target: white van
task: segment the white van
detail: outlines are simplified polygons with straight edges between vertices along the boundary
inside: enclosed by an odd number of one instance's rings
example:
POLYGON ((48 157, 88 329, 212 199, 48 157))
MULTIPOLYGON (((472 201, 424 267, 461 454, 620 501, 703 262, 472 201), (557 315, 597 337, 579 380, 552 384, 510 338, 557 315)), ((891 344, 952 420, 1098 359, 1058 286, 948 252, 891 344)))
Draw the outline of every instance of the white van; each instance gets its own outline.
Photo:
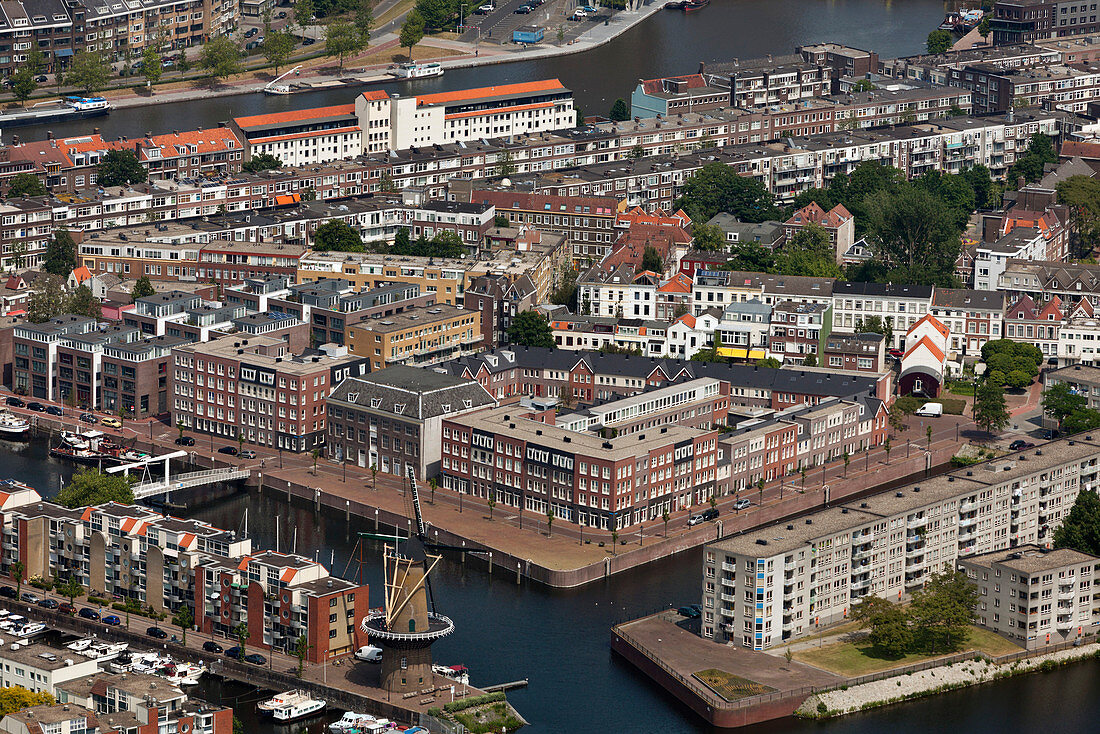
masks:
POLYGON ((374 663, 379 663, 382 659, 382 649, 372 645, 368 645, 359 648, 354 654, 355 658, 362 661, 374 663))
POLYGON ((915 415, 923 417, 938 417, 943 415, 943 405, 939 403, 933 403, 929 402, 924 404, 921 408, 916 411, 915 415))

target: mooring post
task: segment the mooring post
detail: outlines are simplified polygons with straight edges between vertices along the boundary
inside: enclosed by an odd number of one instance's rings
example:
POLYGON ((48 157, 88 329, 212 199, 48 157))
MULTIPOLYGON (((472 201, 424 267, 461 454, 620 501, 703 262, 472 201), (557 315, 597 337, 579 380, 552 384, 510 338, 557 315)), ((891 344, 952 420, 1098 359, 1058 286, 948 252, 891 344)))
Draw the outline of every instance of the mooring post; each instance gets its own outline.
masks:
POLYGON ((516 573, 516 583, 518 586, 521 582, 521 563, 517 560, 516 573))
POLYGON ((346 507, 345 514, 345 521, 350 523, 350 500, 345 499, 345 503, 346 507))
POLYGON ((491 550, 488 555, 488 572, 490 576, 492 574, 493 564, 493 554, 491 550))

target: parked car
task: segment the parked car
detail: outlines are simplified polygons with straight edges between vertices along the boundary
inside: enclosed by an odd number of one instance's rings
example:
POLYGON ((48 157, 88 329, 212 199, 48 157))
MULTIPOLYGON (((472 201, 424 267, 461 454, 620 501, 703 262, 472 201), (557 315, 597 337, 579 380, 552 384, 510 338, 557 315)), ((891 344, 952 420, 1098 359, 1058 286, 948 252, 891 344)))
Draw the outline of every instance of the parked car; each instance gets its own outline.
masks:
POLYGON ((50 405, 46 407, 46 412, 51 415, 60 416, 64 416, 64 410, 58 406, 50 405))
POLYGON ((238 646, 234 646, 229 648, 224 651, 225 656, 234 659, 239 659, 241 655, 241 648, 238 646))
POLYGON ((930 402, 925 404, 913 414, 917 416, 928 417, 938 417, 943 415, 943 405, 940 403, 934 403, 930 402))
POLYGON ((242 450, 237 453, 237 457, 245 459, 253 459, 257 458, 256 452, 252 450, 242 450))
POLYGON ((266 657, 260 654, 256 653, 252 653, 247 655, 243 658, 244 662, 256 665, 265 665, 267 661, 266 657))
POLYGON ((244 38, 251 38, 258 33, 258 29, 252 28, 244 33, 244 38))
POLYGON ((900 359, 903 355, 902 350, 898 349, 890 349, 886 351, 888 355, 897 359, 900 359))
POLYGON ((100 619, 100 615, 97 611, 87 607, 84 607, 79 610, 78 616, 87 619, 95 621, 100 619))
POLYGON ((36 604, 41 600, 36 594, 29 592, 23 592, 20 596, 20 600, 27 603, 32 604, 36 604))
POLYGON ((6 405, 14 407, 25 407, 25 402, 17 397, 8 397, 6 400, 6 405))
POLYGON ((27 409, 37 412, 46 412, 46 406, 39 402, 31 402, 26 405, 27 409))
POLYGON ((315 43, 315 39, 307 37, 305 37, 302 41, 302 45, 307 46, 312 45, 315 43))
POLYGON ((49 78, 45 75, 39 75, 34 78, 35 82, 40 83, 47 82, 49 78))
POLYGON ((103 617, 101 621, 105 624, 112 626, 116 626, 120 625, 122 621, 119 616, 115 615, 108 615, 103 617))
POLYGON ((734 507, 737 510, 747 509, 752 504, 749 500, 745 499, 738 499, 735 503, 734 507))
POLYGON ((359 660, 373 663, 377 663, 381 662, 382 656, 382 649, 376 646, 371 645, 367 645, 357 649, 353 656, 359 660))
POLYGON ((16 599, 18 595, 17 591, 14 587, 6 586, 0 586, 0 597, 8 598, 12 599, 16 599))
POLYGON ((217 643, 212 641, 207 641, 203 643, 202 649, 205 650, 203 651, 219 654, 223 652, 223 648, 217 643))
POLYGON ((677 611, 678 614, 689 619, 699 618, 701 616, 701 612, 696 609, 694 605, 687 606, 681 606, 677 611))
POLYGON ((570 19, 575 20, 580 20, 586 18, 588 14, 584 11, 579 8, 574 11, 570 17, 570 19))
POLYGON ((514 11, 515 14, 526 14, 531 13, 533 9, 528 5, 524 4, 516 8, 514 11))
POLYGON ((188 436, 183 436, 175 439, 175 445, 186 446, 195 446, 195 438, 188 436))
POLYGON ((1009 444, 1009 450, 1014 451, 1024 450, 1026 449, 1033 448, 1035 444, 1022 439, 1018 439, 1009 444))
POLYGON ((59 613, 69 615, 73 615, 77 612, 75 606, 69 603, 61 603, 57 609, 59 613))
POLYGON ((690 517, 688 523, 689 526, 693 526, 710 520, 716 519, 719 515, 719 511, 715 508, 711 508, 699 513, 695 514, 690 517))
POLYGON ((238 455, 238 448, 231 446, 226 446, 218 449, 218 453, 227 454, 227 455, 236 456, 238 455))
POLYGON ((162 629, 156 626, 147 628, 146 633, 147 636, 157 639, 166 639, 169 635, 162 629))
POLYGON ((478 7, 475 12, 478 14, 487 14, 492 13, 495 9, 495 5, 492 3, 487 3, 478 7))
POLYGON ((37 605, 42 608, 51 609, 57 609, 60 603, 53 599, 45 598, 37 602, 37 605))
POLYGON ((89 413, 84 413, 79 416, 79 421, 93 425, 97 424, 99 422, 97 418, 93 415, 89 413))
POLYGON ((122 427, 122 422, 118 419, 114 417, 105 417, 101 422, 103 426, 112 428, 121 429, 122 427))
POLYGON ((707 521, 715 519, 719 517, 720 511, 716 508, 706 509, 702 514, 705 521, 706 519, 707 521))
POLYGON ((688 526, 694 526, 703 523, 705 520, 702 513, 698 513, 690 516, 688 520, 688 526))

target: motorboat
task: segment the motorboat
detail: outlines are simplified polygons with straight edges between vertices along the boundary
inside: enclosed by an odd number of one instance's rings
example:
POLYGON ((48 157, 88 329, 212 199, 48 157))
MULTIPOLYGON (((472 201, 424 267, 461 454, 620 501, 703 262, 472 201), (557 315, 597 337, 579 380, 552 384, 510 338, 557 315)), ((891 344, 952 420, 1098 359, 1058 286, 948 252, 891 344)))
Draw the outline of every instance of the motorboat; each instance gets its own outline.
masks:
POLYGON ((10 614, 0 622, 0 629, 10 632, 15 629, 21 628, 27 622, 26 618, 20 615, 10 614))
POLYGON ((61 100, 40 102, 30 107, 16 110, 5 110, 0 113, 0 126, 8 127, 14 125, 35 124, 85 118, 109 114, 111 103, 103 97, 79 97, 73 96, 61 100))
POLYGON ((348 711, 338 720, 329 724, 329 730, 338 734, 354 734, 359 732, 366 731, 369 725, 377 723, 378 719, 368 714, 362 714, 348 711))
POLYGON ((467 667, 462 665, 453 665, 451 666, 437 665, 432 666, 433 673, 462 684, 469 685, 469 671, 467 667))
POLYGON ((288 95, 292 93, 292 87, 287 84, 277 84, 275 85, 265 86, 262 91, 266 94, 273 95, 288 95))
POLYGON ((280 693, 267 700, 263 701, 257 703, 257 710, 260 715, 272 715, 276 709, 301 703, 310 699, 309 695, 305 690, 295 689, 280 693))
POLYGON ((171 683, 178 686, 186 686, 197 685, 201 677, 205 672, 205 667, 183 662, 172 662, 155 672, 166 679, 171 683))
POLYGON ((113 673, 119 674, 131 671, 133 663, 133 656, 129 653, 121 653, 118 657, 108 663, 108 669, 113 673))
POLYGON ((45 632, 47 627, 44 623, 36 622, 29 622, 18 628, 11 629, 11 634, 18 637, 27 637, 45 632))
POLYGON ((29 435, 30 427, 29 421, 22 417, 8 411, 0 412, 0 438, 16 438, 29 435))
POLYGON ((389 74, 400 79, 410 79, 434 77, 443 75, 444 69, 440 63, 436 62, 420 63, 409 62, 397 65, 389 70, 389 74))
POLYGON ((67 431, 61 431, 60 436, 62 444, 74 449, 86 449, 90 448, 90 443, 88 439, 81 434, 67 431))
POLYGON ((94 640, 90 638, 83 638, 67 644, 66 648, 73 651, 78 652, 85 650, 93 644, 94 640))
POLYGON ((279 706, 272 711, 272 715, 275 721, 282 722, 287 722, 294 721, 318 714, 327 706, 325 700, 309 698, 303 701, 279 706))

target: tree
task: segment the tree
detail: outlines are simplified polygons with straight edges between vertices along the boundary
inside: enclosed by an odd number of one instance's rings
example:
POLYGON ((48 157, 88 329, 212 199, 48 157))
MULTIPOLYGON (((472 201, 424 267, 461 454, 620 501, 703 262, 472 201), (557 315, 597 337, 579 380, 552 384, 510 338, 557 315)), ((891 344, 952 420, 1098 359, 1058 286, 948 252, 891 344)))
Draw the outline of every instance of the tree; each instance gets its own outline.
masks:
POLYGON ((1023 389, 1030 385, 1032 380, 1031 376, 1025 371, 1019 369, 1015 369, 1008 372, 1005 378, 1004 385, 1010 388, 1017 389, 1023 389))
POLYGON ((611 533, 612 543, 612 551, 613 555, 617 555, 617 549, 618 543, 619 533, 617 528, 613 528, 611 533))
POLYGON ((326 55, 338 57, 339 61, 339 67, 342 71, 346 57, 357 52, 363 48, 365 44, 362 39, 357 28, 352 23, 345 21, 335 21, 326 27, 326 55))
POLYGON ((241 622, 233 628, 234 633, 238 641, 240 649, 239 659, 243 660, 246 655, 246 646, 248 638, 248 631, 247 622, 241 622))
POLYGON ((991 14, 986 14, 983 18, 978 27, 978 33, 984 39, 988 38, 991 31, 991 14))
POLYGON ((859 318, 856 322, 855 331, 858 333, 875 333, 882 334, 887 347, 891 344, 893 335, 892 320, 888 318, 885 320, 878 316, 869 316, 859 318))
POLYGON ((894 659, 900 658, 910 651, 913 647, 915 636, 909 622, 909 617, 904 610, 887 601, 889 608, 876 618, 870 630, 868 637, 873 646, 879 650, 883 657, 894 659))
POLYGON ((333 219, 326 222, 318 227, 314 233, 313 250, 320 252, 334 251, 349 252, 361 252, 365 250, 362 239, 355 230, 342 220, 333 219))
POLYGON ((147 46, 144 50, 142 56, 142 64, 141 73, 145 78, 149 85, 155 84, 159 82, 162 76, 163 72, 162 62, 157 49, 152 46, 147 46))
POLYGON ((933 653, 950 651, 965 642, 969 626, 973 620, 974 610, 977 600, 977 588, 968 581, 964 572, 952 570, 946 566, 943 571, 931 574, 922 589, 914 592, 910 610, 914 627, 920 635, 922 643, 933 653))
POLYGON ((16 99, 25 107, 25 101, 34 93, 37 88, 37 83, 34 78, 34 74, 29 67, 24 66, 11 75, 10 79, 12 92, 16 99))
POLYGON ((87 285, 81 283, 66 300, 66 313, 84 316, 98 320, 102 317, 102 312, 100 300, 96 299, 87 285))
MULTIPOLYGON (((705 251, 724 252, 728 250, 729 245, 724 231, 716 225, 702 224, 696 224, 692 226, 693 248, 705 251)), ((749 243, 759 247, 758 243, 749 243)))
POLYGON ((15 175, 9 179, 7 193, 7 198, 13 198, 21 196, 41 196, 46 194, 47 190, 45 186, 39 178, 33 174, 24 172, 15 175))
POLYGON ((409 12, 404 23, 401 28, 399 39, 400 46, 409 49, 409 60, 411 61, 413 57, 413 49, 418 42, 424 37, 425 29, 425 21, 418 9, 415 8, 409 12))
POLYGON ((281 168, 283 164, 282 160, 271 154, 265 153, 261 153, 253 156, 242 165, 242 169, 247 172, 254 173, 266 170, 273 170, 281 168))
POLYGON ((194 616, 190 607, 186 606, 181 606, 176 612, 172 619, 173 623, 181 629, 182 639, 182 643, 186 646, 187 631, 194 625, 194 616))
POLYGON ((487 501, 487 504, 490 512, 489 519, 491 522, 493 519, 493 511, 496 505, 495 499, 491 493, 487 501))
POLYGON ((72 476, 69 483, 63 487, 54 500, 57 504, 73 509, 113 502, 129 505, 134 503, 132 484, 135 478, 117 474, 108 474, 92 469, 84 469, 72 476))
POLYGON ((817 359, 816 355, 812 353, 808 353, 803 360, 802 365, 809 367, 817 367, 817 359))
POLYGON ((754 364, 758 368, 762 368, 777 369, 781 367, 781 364, 779 360, 775 358, 770 357, 757 360, 754 364))
POLYGON ((844 468, 845 468, 844 476, 846 477, 851 458, 850 454, 846 450, 843 455, 844 468))
POLYGON ((97 166, 97 183, 100 187, 121 186, 147 181, 147 171, 142 165, 134 151, 129 149, 119 150, 108 150, 97 166))
POLYGON ((313 24, 315 13, 315 8, 313 0, 296 0, 294 7, 294 13, 297 24, 303 28, 308 28, 313 24))
POLYGON ((542 347, 552 349, 556 347, 553 332, 545 317, 535 311, 524 311, 517 315, 512 321, 507 330, 509 341, 515 344, 532 347, 542 347))
POLYGON ((661 275, 664 270, 664 264, 660 254, 654 246, 647 245, 644 250, 640 268, 644 271, 651 271, 661 275))
POLYGON ((553 507, 548 505, 546 516, 547 524, 547 531, 548 538, 552 537, 552 525, 555 518, 553 507))
POLYGON ((27 300, 27 319, 33 323, 43 323, 63 313, 66 303, 62 279, 57 276, 50 275, 39 277, 27 300))
POLYGON ((148 276, 142 275, 137 281, 131 292, 131 297, 133 303, 139 298, 155 295, 156 292, 148 276))
POLYGON ((1043 391, 1041 403, 1043 410, 1057 421, 1061 430, 1063 423, 1068 416, 1087 407, 1088 402, 1086 396, 1077 394, 1065 383, 1059 383, 1043 391))
POLYGON ((21 586, 26 576, 26 569, 25 564, 21 561, 16 561, 11 564, 10 570, 11 574, 17 585, 17 598, 21 590, 21 586))
POLYGON ((242 70, 242 53, 238 46, 230 39, 224 36, 220 36, 205 42, 201 47, 199 59, 199 65, 214 82, 238 73, 242 70))
POLYGON ((1095 491, 1084 490, 1079 492, 1073 506, 1053 535, 1054 548, 1067 548, 1095 555, 1100 555, 1100 498, 1095 491))
POLYGON ((0 717, 17 712, 30 707, 42 705, 55 705, 56 699, 47 691, 33 692, 26 688, 16 685, 8 685, 0 689, 0 717))
POLYGON ((780 273, 790 275, 803 275, 839 278, 843 277, 843 272, 837 262, 837 256, 828 232, 818 224, 810 223, 797 231, 776 255, 776 270, 780 273))
POLYGON ((961 247, 958 228, 946 204, 926 189, 907 183, 896 194, 881 190, 867 199, 868 238, 875 256, 888 270, 889 279, 898 282, 952 286, 955 282, 953 272, 961 247))
POLYGON ((59 594, 68 599, 70 604, 73 604, 76 598, 85 594, 84 588, 77 579, 71 577, 63 581, 57 577, 54 582, 54 590, 59 594))
POLYGON ((1022 177, 1028 182, 1036 182, 1042 177, 1046 163, 1057 163, 1059 159, 1058 153, 1055 149, 1050 137, 1042 133, 1035 133, 1031 139, 1025 154, 1019 157, 1010 169, 1007 177, 1009 184, 1015 184, 1018 178, 1022 177))
POLYGON ((26 59, 21 68, 27 68, 33 74, 38 74, 41 70, 45 63, 45 56, 41 50, 33 45, 26 55, 26 59))
POLYGON ((891 429, 895 433, 901 433, 905 431, 907 427, 905 420, 906 414, 900 405, 896 403, 890 409, 888 413, 888 423, 891 429))
POLYGON ((673 205, 675 209, 683 209, 693 221, 707 222, 718 212, 730 212, 743 221, 756 222, 765 220, 773 214, 771 197, 764 185, 755 179, 739 175, 732 167, 720 162, 712 162, 705 165, 685 181, 680 198, 673 205))
POLYGON ((73 58, 65 75, 65 79, 69 85, 88 94, 95 94, 106 87, 110 78, 110 65, 100 53, 78 51, 73 58))
POLYGON ((67 277, 76 266, 76 243, 66 229, 57 229, 47 246, 42 269, 49 273, 63 277, 67 277))
POLYGON ((997 386, 987 380, 983 380, 976 387, 972 411, 975 423, 984 430, 991 433, 999 432, 1007 425, 1010 419, 1003 391, 997 386))
POLYGON ((273 65, 277 76, 280 67, 284 65, 294 51, 296 44, 296 38, 291 34, 284 31, 276 31, 265 36, 261 49, 266 60, 273 65))
POLYGON ((1066 205, 1069 209, 1075 231, 1073 235, 1076 239, 1074 250, 1082 255, 1089 255, 1100 243, 1100 181, 1081 175, 1077 175, 1061 181, 1056 185, 1058 203, 1066 205))
POLYGON ((1067 434, 1072 434, 1095 429, 1100 427, 1100 412, 1092 409, 1084 409, 1072 413, 1063 421, 1062 428, 1067 434))
MULTIPOLYGON (((507 216, 501 214, 497 214, 494 218, 494 227, 501 228, 509 227, 510 223, 507 216)), ((407 229, 403 228, 407 233, 407 229)))
POLYGON ((888 436, 882 444, 886 455, 886 464, 888 465, 889 461, 889 457, 891 452, 892 446, 892 438, 888 436))
POLYGON ((926 41, 926 49, 929 54, 943 54, 950 50, 953 45, 954 41, 952 34, 948 31, 944 30, 935 30, 928 34, 926 41))
POLYGON ((933 428, 930 424, 926 429, 927 445, 929 449, 932 441, 933 432, 933 428))
POLYGON ((370 0, 360 0, 359 6, 356 10, 354 21, 355 26, 359 33, 365 48, 370 39, 374 21, 372 9, 370 0))
POLYGON ((377 463, 371 463, 370 470, 372 478, 372 491, 377 491, 376 480, 377 475, 378 471, 378 467, 377 463))
POLYGON ((663 522, 664 526, 664 534, 666 538, 668 534, 668 524, 670 517, 670 512, 666 509, 662 511, 661 518, 663 522))
POLYGON ((300 679, 303 675, 305 662, 309 649, 313 646, 308 643, 308 639, 305 635, 301 635, 296 639, 294 655, 298 659, 297 670, 297 674, 300 679))
POLYGON ((611 107, 609 114, 609 119, 616 122, 630 120, 630 109, 625 100, 621 98, 617 98, 611 107))
POLYGON ((316 477, 317 474, 317 467, 318 461, 322 453, 320 449, 313 449, 310 453, 313 463, 313 472, 316 477))

